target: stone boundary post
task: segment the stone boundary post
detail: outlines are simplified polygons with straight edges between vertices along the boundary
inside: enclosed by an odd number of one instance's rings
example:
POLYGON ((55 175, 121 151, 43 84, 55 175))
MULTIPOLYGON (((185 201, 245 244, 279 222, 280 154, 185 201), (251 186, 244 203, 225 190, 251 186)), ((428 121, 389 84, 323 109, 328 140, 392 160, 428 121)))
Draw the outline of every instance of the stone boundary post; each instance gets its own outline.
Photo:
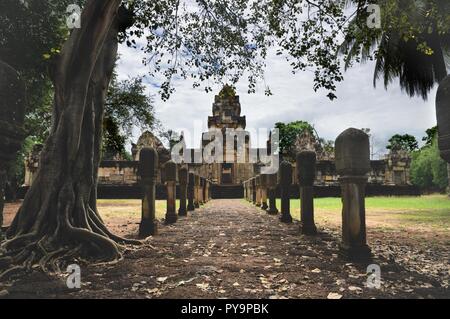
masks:
POLYGON ((140 157, 139 162, 138 173, 140 177, 140 183, 142 190, 142 210, 141 208, 142 215, 139 230, 139 237, 144 238, 157 234, 157 226, 155 214, 155 199, 156 195, 155 192, 156 180, 158 173, 158 154, 154 148, 143 148, 140 152, 140 157))
POLYGON ((200 181, 199 194, 199 203, 200 205, 204 205, 205 201, 204 200, 204 187, 205 181, 203 177, 200 177, 200 181))
POLYGON ((200 208, 200 176, 196 174, 195 175, 195 179, 194 196, 194 205, 196 209, 199 208, 200 208))
POLYGON ((256 205, 257 207, 261 207, 261 178, 259 174, 255 179, 256 191, 256 205))
POLYGON ((313 151, 303 151, 298 153, 296 159, 297 175, 300 192, 300 196, 301 206, 300 211, 301 221, 300 223, 301 233, 307 235, 313 235, 317 234, 317 229, 314 220, 314 187, 316 163, 316 153, 313 151))
POLYGON ((251 180, 252 197, 252 201, 253 205, 256 205, 257 201, 257 194, 256 183, 256 179, 254 176, 251 180))
POLYGON ((242 184, 244 191, 244 199, 247 200, 248 200, 247 195, 246 181, 245 180, 242 184))
POLYGON ((181 167, 179 170, 179 176, 180 196, 180 204, 178 212, 179 217, 180 216, 187 216, 187 192, 189 175, 187 167, 181 167))
POLYGON ((203 188, 202 186, 203 192, 203 204, 206 204, 207 200, 207 182, 206 178, 203 178, 203 188))
POLYGON ((248 202, 252 201, 250 199, 251 190, 250 189, 250 180, 247 180, 246 183, 246 198, 248 202))
POLYGON ((288 161, 283 161, 280 165, 279 174, 281 193, 281 215, 280 220, 285 223, 292 223, 292 217, 290 213, 290 190, 292 183, 292 166, 288 161))
POLYGON ((195 194, 195 177, 194 173, 189 173, 188 178, 189 176, 188 183, 187 195, 188 197, 188 203, 187 210, 190 211, 194 211, 195 209, 194 200, 195 194))
POLYGON ((277 215, 279 211, 278 210, 276 206, 276 195, 277 181, 278 177, 276 173, 275 174, 271 174, 267 175, 267 184, 268 190, 269 206, 267 212, 271 215, 277 215))
POLYGON ((167 209, 165 219, 165 224, 172 224, 177 221, 176 206, 176 190, 177 172, 177 168, 176 163, 172 161, 168 161, 165 165, 165 174, 167 190, 167 209))
POLYGON ((205 203, 209 202, 209 180, 207 179, 205 179, 205 203))
POLYGON ((261 188, 261 209, 266 210, 267 210, 268 206, 267 201, 267 183, 268 175, 266 174, 262 174, 260 178, 261 188))
POLYGON ((370 170, 370 148, 368 135, 361 130, 349 128, 336 138, 335 147, 336 169, 338 174, 340 175, 339 180, 341 186, 343 207, 342 214, 342 232, 341 255, 347 259, 357 261, 365 261, 371 258, 371 251, 366 242, 365 201, 365 189, 368 178, 367 174, 370 170))

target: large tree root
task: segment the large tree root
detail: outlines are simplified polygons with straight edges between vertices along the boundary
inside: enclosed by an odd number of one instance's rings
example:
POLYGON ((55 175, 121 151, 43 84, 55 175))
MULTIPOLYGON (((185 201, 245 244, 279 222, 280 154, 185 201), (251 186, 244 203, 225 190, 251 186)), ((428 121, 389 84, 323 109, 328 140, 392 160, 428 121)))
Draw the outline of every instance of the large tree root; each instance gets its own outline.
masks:
MULTIPOLYGON (((52 220, 51 210, 47 209, 47 214, 37 214, 38 218, 30 229, 27 229, 28 222, 22 219, 21 227, 16 226, 8 232, 9 238, 0 245, 0 281, 5 280, 14 275, 26 273, 39 269, 47 273, 59 273, 71 264, 104 263, 112 264, 121 260, 125 250, 131 248, 127 245, 141 245, 141 241, 122 238, 111 233, 107 228, 98 213, 87 205, 85 209, 77 213, 78 217, 84 215, 83 222, 75 222, 70 218, 73 214, 74 205, 73 196, 69 199, 64 195, 62 200, 66 205, 65 213, 56 215, 52 220), (41 218, 46 220, 46 223, 40 221, 41 218), (41 226, 36 229, 36 225, 41 226)), ((18 214, 23 213, 21 208, 18 214)))

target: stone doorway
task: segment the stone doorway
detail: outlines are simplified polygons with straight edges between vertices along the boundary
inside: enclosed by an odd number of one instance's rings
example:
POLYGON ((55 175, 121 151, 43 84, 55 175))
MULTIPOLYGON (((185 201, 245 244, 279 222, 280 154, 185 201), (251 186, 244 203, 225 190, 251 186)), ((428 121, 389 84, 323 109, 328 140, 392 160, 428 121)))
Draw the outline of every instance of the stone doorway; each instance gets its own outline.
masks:
POLYGON ((221 184, 233 184, 233 164, 228 163, 224 163, 223 165, 222 163, 221 178, 221 184))

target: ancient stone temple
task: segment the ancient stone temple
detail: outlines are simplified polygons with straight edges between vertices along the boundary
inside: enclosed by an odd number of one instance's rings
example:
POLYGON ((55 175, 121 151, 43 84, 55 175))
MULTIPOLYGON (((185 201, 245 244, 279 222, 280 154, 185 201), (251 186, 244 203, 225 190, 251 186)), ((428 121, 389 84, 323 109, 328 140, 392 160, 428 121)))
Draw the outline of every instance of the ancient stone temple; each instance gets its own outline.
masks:
MULTIPOLYGON (((215 163, 209 164, 204 162, 201 164, 191 164, 190 169, 220 185, 235 185, 240 184, 254 175, 257 165, 249 162, 249 154, 251 145, 250 138, 250 133, 245 131, 246 127, 246 117, 241 115, 241 106, 240 101, 233 88, 226 85, 216 97, 212 107, 212 116, 208 116, 208 126, 209 132, 214 132, 221 131, 223 138, 223 163, 215 163), (239 130, 245 138, 244 145, 245 150, 239 149, 244 152, 245 156, 244 161, 238 159, 238 149, 239 145, 235 139, 235 145, 228 147, 226 132, 227 129, 239 130)), ((211 141, 208 132, 203 133, 202 148, 202 154, 207 144, 211 141)), ((192 152, 198 152, 201 150, 189 150, 192 152)))
MULTIPOLYGON (((189 172, 195 173, 213 182, 216 192, 236 189, 245 181, 259 174, 262 164, 250 159, 250 154, 265 153, 270 149, 271 133, 268 137, 267 149, 260 149, 252 148, 252 140, 246 126, 246 117, 241 114, 241 106, 239 97, 231 87, 225 86, 215 98, 212 107, 212 115, 207 118, 208 130, 202 134, 202 138, 195 149, 184 148, 187 153, 192 155, 192 161, 185 162, 188 166, 189 172), (204 155, 216 135, 222 136, 222 159, 218 161, 206 161, 204 155), (240 140, 227 138, 227 129, 238 130, 240 140), (244 154, 243 158, 238 158, 239 154, 244 154), (233 143, 234 145, 227 145, 227 141, 233 143)), ((99 170, 99 188, 117 189, 115 196, 121 196, 122 192, 129 194, 133 193, 139 182, 137 169, 140 157, 140 151, 146 147, 152 147, 158 152, 159 166, 156 182, 162 185, 165 181, 164 164, 171 159, 171 153, 153 133, 148 131, 143 133, 131 149, 132 160, 102 160, 99 170)), ((382 186, 381 188, 391 187, 388 191, 392 193, 392 187, 396 188, 403 192, 402 188, 406 189, 411 185, 409 173, 411 158, 406 152, 398 151, 392 151, 382 159, 371 161, 368 176, 368 183, 375 187, 382 186)), ((295 144, 295 152, 306 151, 315 151, 317 159, 314 186, 324 189, 331 189, 339 186, 338 175, 335 164, 334 151, 324 149, 319 139, 315 134, 306 131, 297 137, 295 144)), ((25 188, 31 185, 39 165, 39 153, 42 147, 37 145, 26 161, 25 188)), ((293 176, 297 176, 295 158, 285 158, 291 164, 294 171, 293 176)), ((214 147, 213 154, 217 151, 214 147)))

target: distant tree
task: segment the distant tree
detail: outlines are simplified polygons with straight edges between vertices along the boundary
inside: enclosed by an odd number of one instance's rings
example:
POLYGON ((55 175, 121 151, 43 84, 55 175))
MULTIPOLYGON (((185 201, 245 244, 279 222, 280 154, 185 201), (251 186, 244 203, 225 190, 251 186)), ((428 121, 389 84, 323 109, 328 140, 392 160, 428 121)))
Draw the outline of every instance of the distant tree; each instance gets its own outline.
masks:
POLYGON ((317 136, 316 135, 314 128, 311 124, 305 121, 294 121, 296 122, 286 123, 279 122, 275 124, 275 128, 279 129, 279 143, 280 151, 282 156, 286 156, 293 157, 294 155, 293 153, 297 137, 306 131, 313 135, 317 136))
POLYGON ((324 150, 327 154, 334 154, 335 148, 335 141, 331 140, 323 140, 323 138, 321 143, 324 150))
POLYGON ((431 144, 423 147, 422 149, 412 153, 411 172, 411 179, 414 185, 416 185, 424 189, 432 189, 437 188, 443 190, 448 186, 448 178, 447 163, 440 158, 436 137, 431 144))
POLYGON ((175 145, 181 141, 181 135, 174 131, 170 129, 169 130, 163 131, 160 134, 160 135, 166 143, 167 146, 171 149, 172 149, 174 145, 175 145))
POLYGON ((431 145, 434 140, 437 136, 438 132, 438 128, 439 127, 435 126, 431 128, 426 130, 426 132, 427 136, 423 137, 422 140, 423 141, 424 141, 426 146, 429 145, 431 145))
POLYGON ((389 144, 385 147, 389 150, 402 150, 406 151, 411 152, 418 149, 418 143, 415 137, 411 135, 407 134, 399 135, 401 134, 396 134, 389 139, 389 144))
POLYGON ((114 75, 109 88, 105 104, 105 116, 103 122, 103 154, 104 158, 111 158, 118 154, 125 158, 129 155, 125 150, 125 144, 129 141, 133 128, 137 127, 143 131, 152 129, 159 124, 155 116, 154 111, 153 100, 146 90, 141 78, 136 78, 118 81, 116 75, 114 75))

